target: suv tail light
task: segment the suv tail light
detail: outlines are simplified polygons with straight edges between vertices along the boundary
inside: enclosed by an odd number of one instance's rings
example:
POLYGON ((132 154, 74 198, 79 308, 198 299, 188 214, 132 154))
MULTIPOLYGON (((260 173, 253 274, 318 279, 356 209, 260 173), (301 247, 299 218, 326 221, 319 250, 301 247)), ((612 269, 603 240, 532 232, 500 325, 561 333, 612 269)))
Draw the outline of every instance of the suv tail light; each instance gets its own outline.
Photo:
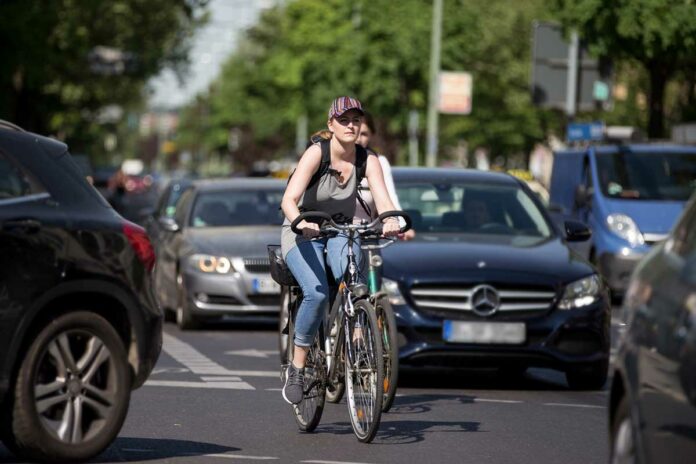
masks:
POLYGON ((124 222, 123 227, 123 231, 127 238, 136 255, 148 272, 151 272, 154 267, 155 261, 155 254, 150 240, 144 228, 133 223, 129 222, 124 222))

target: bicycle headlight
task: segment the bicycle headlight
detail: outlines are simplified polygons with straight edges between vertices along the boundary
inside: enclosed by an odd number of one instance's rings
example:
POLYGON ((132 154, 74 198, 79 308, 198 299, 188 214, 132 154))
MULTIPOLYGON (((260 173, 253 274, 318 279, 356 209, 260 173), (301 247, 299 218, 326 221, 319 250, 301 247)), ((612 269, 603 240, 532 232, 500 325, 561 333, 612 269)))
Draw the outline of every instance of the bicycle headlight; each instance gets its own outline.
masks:
POLYGON ((566 310, 582 308, 594 303, 599 299, 601 288, 601 283, 598 275, 592 275, 573 282, 567 285, 562 298, 557 308, 566 310))
POLYGON ((204 254, 194 254, 189 259, 190 266, 197 271, 205 273, 210 273, 227 274, 235 271, 233 266, 229 258, 204 254))
POLYGON ((611 214, 606 218, 606 222, 610 230, 616 235, 626 240, 633 247, 644 244, 645 242, 642 234, 635 223, 632 218, 624 214, 614 213, 616 214, 611 214))
POLYGON ((384 290, 387 292, 390 304, 395 305, 401 305, 405 304, 405 300, 399 289, 398 282, 385 278, 383 278, 382 281, 384 290))

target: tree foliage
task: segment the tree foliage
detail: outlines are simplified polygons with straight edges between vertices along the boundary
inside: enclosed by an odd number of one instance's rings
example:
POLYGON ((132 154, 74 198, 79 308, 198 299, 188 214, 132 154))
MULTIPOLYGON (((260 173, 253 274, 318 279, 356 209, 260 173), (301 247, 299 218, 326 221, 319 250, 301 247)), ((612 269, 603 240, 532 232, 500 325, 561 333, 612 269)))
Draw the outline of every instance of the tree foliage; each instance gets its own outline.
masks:
MULTIPOLYGON (((693 73, 696 68, 696 4, 691 0, 555 0, 557 16, 567 28, 577 28, 581 36, 596 54, 607 56, 620 60, 631 60, 641 64, 649 79, 649 112, 648 135, 661 138, 664 134, 664 110, 665 88, 669 80, 682 73, 693 73)), ((693 87, 689 93, 693 97, 693 87)))
POLYGON ((95 121, 99 111, 109 104, 117 104, 124 107, 142 102, 145 82, 166 66, 184 73, 187 62, 189 38, 205 16, 200 13, 207 0, 22 0, 2 0, 0 7, 0 118, 11 120, 30 130, 58 135, 67 140, 74 149, 81 150, 93 143, 103 129, 95 121), (133 58, 124 69, 110 74, 95 74, 90 66, 90 55, 99 46, 128 53, 133 58))
MULTIPOLYGON (((423 129, 427 105, 432 9, 432 2, 423 0, 358 0, 351 2, 332 0, 295 0, 265 11, 255 26, 249 30, 237 51, 226 64, 221 75, 205 97, 209 110, 209 125, 203 137, 207 148, 224 150, 230 128, 243 129, 243 144, 234 155, 241 161, 291 152, 294 145, 296 121, 303 115, 308 116, 310 132, 325 127, 329 103, 337 96, 347 94, 357 96, 377 120, 380 146, 391 156, 403 151, 406 145, 408 112, 418 110, 423 129)), ((534 19, 542 19, 546 16, 542 0, 521 3, 501 0, 446 1, 443 25, 442 70, 471 71, 474 81, 473 112, 469 116, 441 116, 441 153, 465 139, 470 148, 484 147, 497 156, 526 152, 536 141, 544 139, 548 114, 532 107, 529 91, 531 26, 534 19)), ((191 130, 184 123, 182 139, 191 138, 191 130)))

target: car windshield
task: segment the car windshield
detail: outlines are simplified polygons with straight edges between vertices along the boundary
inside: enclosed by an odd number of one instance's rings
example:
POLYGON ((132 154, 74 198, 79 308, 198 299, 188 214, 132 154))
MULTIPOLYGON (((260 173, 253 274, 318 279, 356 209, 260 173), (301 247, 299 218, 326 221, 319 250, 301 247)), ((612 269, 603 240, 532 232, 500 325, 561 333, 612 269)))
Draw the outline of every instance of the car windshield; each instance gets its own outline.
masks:
POLYGON ((545 239, 552 236, 552 230, 539 209, 527 193, 517 186, 472 184, 443 182, 433 183, 401 183, 397 182, 398 196, 403 209, 410 213, 416 232, 449 233, 526 237, 545 239))
POLYGON ((199 194, 194 205, 190 223, 191 227, 215 227, 238 226, 267 225, 281 225, 283 217, 279 207, 283 194, 282 190, 231 190, 204 192, 199 194))
POLYGON ((611 198, 641 200, 664 200, 687 201, 696 188, 696 153, 634 153, 623 151, 618 153, 602 154, 597 157, 598 173, 600 186, 603 194, 611 198))

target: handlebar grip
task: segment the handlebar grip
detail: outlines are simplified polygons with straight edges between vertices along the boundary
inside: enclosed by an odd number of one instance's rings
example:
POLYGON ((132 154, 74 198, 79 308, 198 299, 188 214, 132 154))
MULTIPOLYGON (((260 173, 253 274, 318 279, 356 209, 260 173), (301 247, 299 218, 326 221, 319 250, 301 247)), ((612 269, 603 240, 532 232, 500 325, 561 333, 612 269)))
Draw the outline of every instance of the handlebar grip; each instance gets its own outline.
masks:
POLYGON ((290 226, 293 232, 298 235, 302 235, 302 231, 296 227, 297 225, 304 220, 308 218, 315 218, 330 221, 332 219, 330 215, 326 213, 319 211, 308 211, 302 213, 293 221, 290 226))
POLYGON ((388 211, 378 215, 379 222, 383 222, 386 219, 390 217, 401 217, 405 220, 405 225, 399 229, 399 233, 403 233, 411 229, 412 223, 410 216, 406 212, 402 211, 388 211))

